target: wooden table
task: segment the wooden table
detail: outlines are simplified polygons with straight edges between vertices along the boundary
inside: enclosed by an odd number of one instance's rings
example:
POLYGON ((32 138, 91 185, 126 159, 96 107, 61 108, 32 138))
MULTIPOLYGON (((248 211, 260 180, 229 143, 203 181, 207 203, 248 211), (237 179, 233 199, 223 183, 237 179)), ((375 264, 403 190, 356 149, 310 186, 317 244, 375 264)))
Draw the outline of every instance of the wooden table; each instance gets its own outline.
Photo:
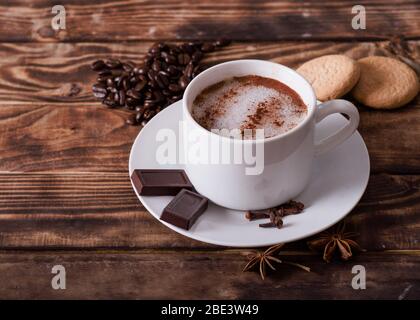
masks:
POLYGON ((348 218, 360 234, 359 243, 369 251, 348 262, 324 263, 318 255, 308 250, 305 241, 288 244, 284 252, 285 258, 312 267, 311 274, 282 266, 263 282, 256 273, 241 273, 248 251, 213 246, 186 238, 163 226, 142 207, 131 188, 127 170, 130 147, 140 128, 126 125, 124 112, 106 110, 92 96, 90 88, 95 78, 88 65, 96 59, 112 56, 139 62, 154 41, 212 40, 222 36, 233 40, 233 44, 209 56, 208 62, 213 63, 242 58, 257 58, 270 60, 294 67, 311 58, 332 53, 343 53, 355 58, 384 53, 382 48, 389 36, 404 35, 414 55, 419 57, 420 41, 420 1, 363 1, 367 14, 367 30, 351 29, 351 1, 256 1, 252 0, 190 1, 63 1, 67 13, 66 30, 54 31, 51 27, 52 7, 57 1, 43 0, 30 1, 12 0, 0 2, 0 298, 208 298, 235 299, 240 298, 403 299, 420 298, 420 97, 402 109, 389 112, 374 111, 359 105, 361 117, 360 131, 369 149, 372 172, 366 194, 348 218), (355 290, 351 288, 352 268, 356 263, 365 266, 367 273, 367 290, 355 290), (51 289, 51 268, 58 263, 66 267, 67 290, 51 289))

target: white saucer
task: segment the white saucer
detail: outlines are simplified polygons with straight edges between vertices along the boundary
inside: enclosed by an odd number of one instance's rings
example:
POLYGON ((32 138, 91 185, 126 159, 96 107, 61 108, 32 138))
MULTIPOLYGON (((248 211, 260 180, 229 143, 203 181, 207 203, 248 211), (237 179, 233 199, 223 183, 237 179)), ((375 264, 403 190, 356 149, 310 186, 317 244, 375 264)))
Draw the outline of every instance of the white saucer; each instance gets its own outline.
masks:
MULTIPOLYGON (((159 219, 163 209, 171 200, 172 196, 161 196, 157 197, 141 196, 135 191, 142 204, 155 218, 168 227, 190 238, 213 244, 234 247, 254 247, 265 246, 293 241, 310 236, 327 228, 339 221, 349 213, 359 201, 367 185, 370 169, 368 152, 362 137, 357 132, 343 144, 331 151, 315 159, 312 180, 302 194, 295 199, 305 203, 305 209, 303 213, 285 218, 283 229, 266 229, 257 227, 261 221, 248 222, 245 218, 243 212, 227 209, 210 203, 207 210, 188 231, 164 222, 159 219)), ((156 148, 163 143, 156 141, 156 134, 159 129, 166 128, 171 129, 178 135, 178 124, 182 117, 182 102, 178 101, 158 114, 141 130, 132 147, 129 160, 129 173, 138 168, 183 168, 180 164, 163 166, 157 163, 155 156, 156 148)), ((339 114, 334 114, 326 118, 317 126, 316 139, 320 139, 344 126, 347 120, 339 114)))

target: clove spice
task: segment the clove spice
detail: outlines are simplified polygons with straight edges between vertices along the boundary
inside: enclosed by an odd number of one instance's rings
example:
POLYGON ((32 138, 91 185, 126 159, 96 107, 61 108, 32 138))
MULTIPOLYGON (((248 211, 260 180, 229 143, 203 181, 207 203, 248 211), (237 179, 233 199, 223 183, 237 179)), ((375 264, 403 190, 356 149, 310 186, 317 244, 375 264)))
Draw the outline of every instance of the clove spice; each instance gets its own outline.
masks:
POLYGON ((245 217, 250 221, 265 219, 270 219, 270 222, 264 223, 259 224, 259 227, 264 228, 278 228, 280 229, 283 225, 283 217, 300 213, 304 210, 304 204, 296 201, 291 200, 288 202, 283 204, 276 207, 267 209, 259 210, 250 210, 245 213, 245 217))

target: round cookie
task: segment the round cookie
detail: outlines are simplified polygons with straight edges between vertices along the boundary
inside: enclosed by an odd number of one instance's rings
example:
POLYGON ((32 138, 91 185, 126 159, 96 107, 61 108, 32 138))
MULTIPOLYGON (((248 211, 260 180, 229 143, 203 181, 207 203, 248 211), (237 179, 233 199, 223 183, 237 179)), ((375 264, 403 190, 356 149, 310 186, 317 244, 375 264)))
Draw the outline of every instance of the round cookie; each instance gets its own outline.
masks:
POLYGON ((412 69, 402 62, 398 60, 386 57, 378 56, 371 56, 358 60, 361 70, 361 75, 359 81, 352 91, 354 98, 365 105, 373 108, 382 109, 392 109, 400 107, 406 104, 417 95, 419 88, 419 82, 416 74, 412 69))
POLYGON ((356 61, 344 55, 326 55, 309 61, 300 66, 297 70, 313 87, 315 91, 318 100, 324 101, 341 97, 350 91, 358 81, 360 74, 360 69, 356 61))

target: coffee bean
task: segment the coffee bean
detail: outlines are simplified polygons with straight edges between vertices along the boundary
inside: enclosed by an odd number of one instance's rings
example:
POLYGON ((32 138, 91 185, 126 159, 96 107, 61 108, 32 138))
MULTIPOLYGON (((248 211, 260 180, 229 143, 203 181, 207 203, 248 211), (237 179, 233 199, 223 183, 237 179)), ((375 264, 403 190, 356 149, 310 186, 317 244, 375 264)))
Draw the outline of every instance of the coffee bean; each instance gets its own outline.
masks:
POLYGON ((103 105, 104 103, 107 107, 112 108, 116 107, 116 105, 115 101, 112 100, 108 98, 107 97, 104 101, 103 99, 103 105))
POLYGON ((157 103, 156 102, 155 100, 147 99, 144 102, 144 107, 148 108, 153 106, 157 103))
POLYGON ((130 108, 130 109, 134 109, 133 110, 138 106, 142 105, 142 101, 138 99, 135 99, 131 98, 132 100, 128 105, 128 101, 127 104, 130 108))
POLYGON ((190 60, 190 56, 186 53, 182 53, 178 55, 178 62, 180 65, 184 65, 188 64, 190 60))
POLYGON ((154 95, 155 101, 158 103, 163 102, 161 101, 165 100, 165 98, 163 94, 159 91, 155 91, 153 95, 154 95))
POLYGON ((114 96, 114 100, 116 103, 119 102, 120 97, 119 96, 118 92, 115 92, 114 96))
POLYGON ((156 89, 160 88, 159 87, 159 86, 155 79, 153 79, 149 81, 148 84, 151 88, 156 89))
POLYGON ((171 76, 171 74, 166 71, 161 70, 160 72, 159 70, 159 74, 160 74, 168 78, 172 77, 171 76))
POLYGON ((150 80, 154 80, 154 79, 156 76, 156 72, 152 69, 150 69, 147 74, 147 75, 149 79, 150 80))
POLYGON ((169 53, 172 55, 178 55, 176 54, 180 53, 180 49, 175 45, 168 45, 169 53))
POLYGON ((127 90, 126 93, 126 95, 132 98, 140 100, 138 99, 141 99, 141 95, 140 92, 132 90, 127 90))
POLYGON ((106 94, 106 86, 103 84, 99 83, 95 83, 92 87, 92 90, 94 91, 101 92, 105 92, 106 94))
POLYGON ((197 51, 192 55, 192 59, 193 63, 197 63, 202 59, 203 55, 204 54, 200 51, 197 51))
POLYGON ((220 39, 216 41, 215 40, 214 45, 217 47, 222 47, 226 46, 230 44, 230 41, 225 39, 220 39))
POLYGON ((137 72, 138 75, 147 75, 149 68, 145 66, 143 68, 139 68, 137 72))
POLYGON ((131 72, 133 68, 133 66, 131 64, 127 63, 123 63, 122 66, 123 70, 127 72, 131 72))
POLYGON ((137 123, 138 121, 138 123, 142 121, 143 119, 143 112, 140 112, 136 114, 135 119, 137 123))
POLYGON ((111 76, 112 74, 111 70, 107 69, 103 70, 98 72, 98 76, 111 76))
POLYGON ((139 75, 138 77, 139 81, 145 81, 147 84, 147 75, 139 75))
POLYGON ((170 65, 176 64, 177 62, 177 58, 176 60, 175 56, 171 55, 169 55, 165 58, 164 59, 165 63, 169 64, 170 65))
POLYGON ((134 106, 136 105, 135 103, 135 99, 131 97, 128 96, 126 91, 126 105, 132 107, 130 106, 134 106))
POLYGON ((163 82, 161 81, 159 76, 156 76, 155 81, 158 86, 163 89, 165 88, 165 86, 163 82))
POLYGON ((164 89, 163 91, 162 89, 162 94, 165 96, 169 96, 173 93, 171 91, 164 89))
POLYGON ((163 74, 159 72, 155 79, 159 86, 163 89, 164 89, 169 85, 169 81, 168 77, 167 77, 163 74))
POLYGON ((112 78, 107 78, 106 82, 107 86, 112 87, 114 84, 114 79, 112 78))
POLYGON ((135 85, 134 90, 139 92, 144 88, 147 83, 147 81, 143 80, 139 82, 135 85))
POLYGON ((184 71, 184 75, 188 78, 190 79, 192 78, 192 74, 194 69, 194 66, 192 62, 190 62, 187 66, 184 71))
POLYGON ((137 105, 135 108, 136 112, 139 112, 137 113, 142 112, 143 112, 144 108, 142 105, 137 105))
POLYGON ((100 71, 107 68, 107 67, 103 60, 98 60, 94 62, 91 65, 91 69, 95 71, 100 71))
POLYGON ((119 104, 122 106, 124 106, 126 101, 126 94, 124 90, 120 90, 119 93, 119 104))
POLYGON ((98 77, 97 77, 96 81, 99 83, 106 83, 107 79, 109 78, 105 76, 100 76, 98 77))
POLYGON ((93 91, 94 96, 99 99, 101 99, 105 98, 107 94, 106 95, 106 91, 104 92, 97 91, 93 91))
POLYGON ((194 78, 200 73, 204 70, 205 70, 205 66, 201 65, 199 65, 195 67, 192 74, 192 78, 194 78))
POLYGON ((128 79, 127 77, 124 77, 122 81, 121 87, 125 90, 127 90, 129 88, 129 84, 128 79))
POLYGON ((147 109, 143 114, 143 118, 147 120, 151 119, 155 114, 155 111, 150 109, 147 109))
POLYGON ((161 69, 161 65, 159 61, 154 61, 152 65, 152 69, 156 72, 160 71, 161 69))
POLYGON ((151 55, 155 55, 161 51, 159 50, 161 50, 159 46, 161 45, 158 43, 156 44, 155 44, 150 48, 148 53, 153 54, 151 55))
POLYGON ((124 86, 122 85, 125 79, 125 82, 127 78, 125 77, 127 76, 121 76, 116 78, 115 79, 116 85, 118 88, 122 88, 124 86))
POLYGON ((110 60, 106 60, 105 63, 106 66, 112 69, 119 68, 121 66, 121 62, 119 60, 115 59, 108 59, 110 60))
POLYGON ((174 76, 178 74, 179 72, 177 68, 178 67, 173 66, 175 65, 171 65, 165 70, 172 76, 174 76))
POLYGON ((210 52, 214 51, 215 48, 213 44, 209 43, 206 43, 201 46, 201 51, 205 52, 208 53, 206 52, 210 52))
POLYGON ((145 99, 152 99, 153 94, 149 91, 148 90, 145 94, 145 99))
POLYGON ((179 80, 179 82, 178 82, 181 88, 181 89, 185 89, 187 86, 189 82, 187 78, 188 77, 182 76, 179 80))
POLYGON ((161 50, 166 50, 167 48, 167 44, 163 42, 159 42, 161 43, 158 43, 158 48, 161 50))
POLYGON ((148 53, 143 61, 144 66, 149 67, 150 67, 150 66, 154 59, 153 55, 152 55, 148 53))
POLYGON ((126 119, 126 123, 130 125, 136 125, 138 122, 135 115, 133 115, 126 119))
POLYGON ((184 52, 190 54, 192 54, 193 53, 195 49, 194 45, 190 45, 187 43, 183 44, 181 44, 180 49, 184 52))
POLYGON ((181 87, 179 85, 175 84, 170 84, 168 88, 169 88, 169 90, 173 92, 177 92, 181 90, 181 87))
POLYGON ((111 70, 111 75, 115 77, 120 76, 122 74, 122 70, 118 69, 115 69, 111 70))

